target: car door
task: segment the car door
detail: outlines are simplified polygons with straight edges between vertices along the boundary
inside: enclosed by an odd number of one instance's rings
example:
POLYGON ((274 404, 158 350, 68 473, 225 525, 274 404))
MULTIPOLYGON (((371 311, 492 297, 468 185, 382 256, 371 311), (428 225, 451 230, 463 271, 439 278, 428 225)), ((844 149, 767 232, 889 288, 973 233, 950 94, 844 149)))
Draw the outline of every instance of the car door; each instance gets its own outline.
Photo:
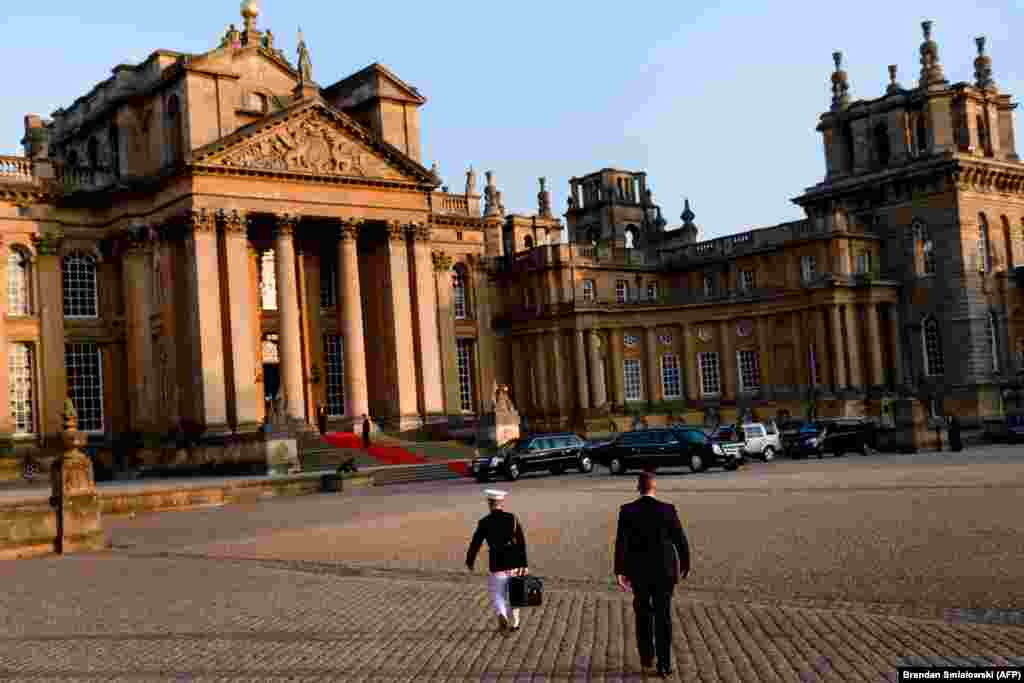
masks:
POLYGON ((743 428, 746 442, 745 451, 749 454, 760 455, 763 451, 765 444, 765 434, 762 426, 758 425, 748 425, 743 428))
POLYGON ((622 441, 621 456, 624 462, 628 463, 630 467, 636 467, 645 465, 645 439, 641 433, 637 432, 631 432, 622 436, 622 441))
POLYGON ((552 438, 551 464, 564 468, 571 464, 572 442, 571 437, 562 436, 552 438))
POLYGON ((544 448, 543 450, 544 439, 534 438, 525 446, 522 452, 520 467, 520 471, 536 470, 542 467, 543 456, 544 448))
POLYGON ((677 466, 688 462, 686 451, 687 447, 680 435, 670 429, 663 433, 663 439, 661 459, 665 466, 677 466))

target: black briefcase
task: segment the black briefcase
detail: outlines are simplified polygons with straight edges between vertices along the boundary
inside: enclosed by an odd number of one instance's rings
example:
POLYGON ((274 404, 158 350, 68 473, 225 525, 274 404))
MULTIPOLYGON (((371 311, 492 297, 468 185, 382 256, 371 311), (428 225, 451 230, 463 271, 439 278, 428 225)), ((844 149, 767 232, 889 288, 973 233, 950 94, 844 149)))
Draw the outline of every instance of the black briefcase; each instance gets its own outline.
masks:
POLYGON ((513 608, 536 606, 541 605, 543 600, 543 582, 541 578, 531 575, 510 577, 508 585, 509 601, 513 608))

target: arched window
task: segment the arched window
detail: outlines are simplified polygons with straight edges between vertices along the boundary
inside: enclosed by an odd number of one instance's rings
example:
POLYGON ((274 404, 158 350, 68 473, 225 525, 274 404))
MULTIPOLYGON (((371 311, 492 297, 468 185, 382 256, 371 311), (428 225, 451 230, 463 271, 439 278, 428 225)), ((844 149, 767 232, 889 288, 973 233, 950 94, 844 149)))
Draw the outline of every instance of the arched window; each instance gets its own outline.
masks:
POLYGON ((944 374, 944 360, 940 332, 938 324, 934 317, 928 316, 922 321, 922 341, 923 345, 926 376, 940 376, 944 374))
POLYGON ((12 247, 9 252, 8 263, 8 316, 28 316, 32 314, 31 260, 28 252, 19 247, 12 247))
POLYGON ((991 261, 989 241, 989 229, 987 219, 983 213, 979 213, 978 220, 978 227, 979 229, 977 247, 978 267, 979 272, 984 273, 990 272, 991 268, 991 261))
POLYGON ((176 95, 171 95, 167 100, 165 114, 165 134, 168 163, 176 163, 182 160, 182 125, 179 101, 176 95))
POLYGON ((890 159, 890 147, 888 129, 886 124, 883 122, 875 126, 874 131, 874 143, 878 164, 883 167, 888 164, 890 159))
POLYGON ((454 317, 458 320, 462 320, 468 318, 468 310, 466 290, 467 278, 464 270, 459 263, 454 269, 452 275, 452 292, 454 317))
POLYGON ((635 226, 630 225, 626 229, 624 234, 625 240, 625 249, 632 249, 636 248, 636 240, 637 232, 635 226))
POLYGON ((528 250, 532 249, 534 245, 534 239, 530 236, 526 236, 524 241, 525 249, 528 250))
POLYGON ((997 317, 993 311, 988 314, 987 329, 989 339, 991 358, 991 368, 993 373, 998 373, 1000 365, 999 360, 998 327, 997 317))
POLYGON ((64 316, 74 318, 94 318, 98 316, 98 308, 96 262, 93 256, 82 252, 73 252, 64 256, 63 261, 63 300, 64 316))

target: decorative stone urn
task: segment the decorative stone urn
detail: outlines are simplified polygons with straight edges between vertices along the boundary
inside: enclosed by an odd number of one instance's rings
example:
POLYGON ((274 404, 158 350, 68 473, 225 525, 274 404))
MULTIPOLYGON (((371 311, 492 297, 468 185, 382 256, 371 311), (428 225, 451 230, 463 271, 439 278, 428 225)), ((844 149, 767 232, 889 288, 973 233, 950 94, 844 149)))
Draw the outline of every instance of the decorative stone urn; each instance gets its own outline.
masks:
POLYGON ((101 521, 101 506, 95 483, 92 463, 89 457, 81 451, 87 440, 87 436, 77 430, 77 413, 69 397, 65 400, 63 441, 64 451, 54 462, 51 469, 52 494, 50 502, 57 512, 57 533, 55 541, 55 552, 60 553, 103 549, 105 544, 101 521))

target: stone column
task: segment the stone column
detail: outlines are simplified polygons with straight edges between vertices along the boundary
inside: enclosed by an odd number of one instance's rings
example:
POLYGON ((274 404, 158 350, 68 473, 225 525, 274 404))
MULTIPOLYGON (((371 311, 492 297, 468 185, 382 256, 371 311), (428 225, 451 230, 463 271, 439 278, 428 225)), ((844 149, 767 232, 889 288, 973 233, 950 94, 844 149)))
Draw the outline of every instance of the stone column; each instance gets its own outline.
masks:
POLYGON ((257 395, 256 421, 260 423, 264 422, 266 417, 265 390, 262 361, 262 308, 259 287, 259 251, 250 243, 247 247, 248 269, 248 285, 247 290, 249 294, 248 306, 252 313, 250 317, 251 330, 250 339, 254 362, 254 389, 257 395))
POLYGON ((721 357, 722 384, 721 398, 726 399, 736 399, 738 395, 738 383, 736 350, 734 340, 734 330, 729 320, 719 322, 721 357))
POLYGON ((894 371, 893 382, 897 388, 903 386, 906 380, 904 369, 904 359, 902 353, 902 342, 900 314, 898 305, 890 303, 888 320, 892 359, 894 371))
POLYGON ((856 304, 849 302, 846 306, 846 317, 850 365, 849 369, 850 385, 861 388, 866 385, 861 353, 861 342, 856 304))
MULTIPOLYGON (((61 248, 63 236, 59 231, 32 236, 37 255, 36 266, 38 274, 37 309, 40 320, 40 351, 38 361, 41 371, 41 399, 38 403, 40 414, 39 427, 47 444, 59 438, 63 428, 60 409, 68 391, 65 364, 65 339, 63 305, 61 248)), ((5 368, 9 362, 4 358, 5 368)), ((5 407, 10 405, 9 399, 5 407)), ((9 412, 8 406, 4 412, 9 412)))
POLYGON ((550 345, 550 354, 553 373, 552 377, 554 413, 559 417, 567 416, 569 412, 568 407, 570 402, 568 389, 569 385, 567 376, 562 348, 563 344, 563 337, 560 330, 555 330, 548 336, 550 345))
POLYGON ((546 415, 551 412, 551 398, 548 389, 551 382, 551 377, 546 360, 547 333, 540 333, 533 336, 535 392, 536 390, 535 401, 539 413, 546 415))
MULTIPOLYGON (((14 421, 10 408, 10 371, 9 362, 10 356, 6 330, 6 317, 8 313, 8 296, 0 296, 0 350, 4 355, 0 359, 0 404, 6 408, 0 411, 0 438, 7 439, 14 431, 14 421)), ((8 284, 8 258, 0 258, 0 282, 8 284)), ((0 235, 0 252, 4 251, 3 235, 0 235)), ((38 400, 33 410, 38 410, 40 404, 38 400)), ((38 366, 38 357, 34 363, 38 366)))
POLYGON ((294 232, 300 217, 290 214, 280 214, 276 216, 275 233, 275 271, 279 325, 279 351, 281 380, 287 417, 295 421, 305 421, 298 293, 298 288, 295 259, 294 232))
POLYGON ((318 404, 326 405, 326 372, 324 343, 325 325, 322 315, 321 295, 323 264, 321 257, 322 247, 317 244, 301 253, 298 260, 301 265, 302 277, 302 292, 300 297, 303 303, 303 338, 305 339, 303 365, 309 368, 306 407, 307 414, 312 416, 316 420, 318 404))
POLYGON ((820 308, 815 310, 813 318, 815 329, 815 360, 817 368, 817 384, 827 387, 832 384, 831 361, 834 353, 829 347, 827 329, 829 322, 828 314, 826 309, 820 308))
POLYGON ((688 324, 683 324, 683 346, 682 353, 686 382, 686 396, 689 401, 697 401, 700 397, 700 388, 697 352, 692 325, 688 324))
POLYGON ((834 375, 836 390, 839 391, 848 386, 849 382, 846 369, 845 346, 843 336, 841 313, 838 305, 831 305, 830 309, 831 327, 830 332, 832 340, 832 359, 834 363, 834 375))
POLYGON ((223 213, 225 254, 224 258, 227 308, 226 313, 229 341, 228 348, 231 386, 234 399, 230 414, 231 421, 237 431, 254 431, 261 421, 264 399, 260 387, 255 382, 258 358, 255 352, 257 340, 253 340, 254 318, 259 314, 253 305, 250 258, 247 233, 248 219, 243 212, 234 211, 223 213))
POLYGON ((577 394, 577 399, 579 406, 582 411, 587 411, 590 407, 586 355, 586 346, 583 330, 576 329, 574 333, 575 361, 575 370, 577 394))
POLYGON ((125 249, 122 256, 122 284, 125 301, 125 330, 128 371, 126 381, 128 391, 129 421, 130 430, 140 433, 151 433, 156 429, 154 375, 156 369, 155 356, 153 348, 151 319, 153 314, 152 269, 153 246, 148 228, 139 226, 128 231, 124 236, 125 249))
POLYGON ((801 397, 805 397, 809 383, 809 347, 804 330, 805 320, 803 315, 799 312, 794 312, 791 317, 792 330, 794 346, 794 371, 796 375, 796 390, 801 397))
POLYGON ((607 355, 609 360, 611 380, 611 401, 616 405, 621 406, 625 405, 624 388, 624 342, 623 331, 618 329, 608 329, 607 333, 608 351, 607 355))
POLYGON ((529 357, 529 350, 524 336, 518 336, 511 339, 517 365, 513 374, 515 408, 522 414, 532 413, 532 374, 530 370, 532 363, 529 357))
POLYGON ((192 338, 193 416, 211 435, 228 431, 226 383, 221 304, 221 283, 214 214, 204 209, 192 210, 187 217, 185 247, 187 262, 185 275, 188 283, 188 312, 189 334, 192 338))
POLYGON ((777 375, 775 371, 768 331, 770 320, 763 315, 754 320, 758 352, 758 359, 761 376, 761 393, 768 398, 772 398, 776 389, 777 375))
MULTIPOLYGON (((418 378, 422 392, 424 417, 441 415, 444 411, 443 385, 436 295, 430 247, 431 232, 427 226, 417 225, 410 232, 415 280, 416 316, 416 338, 418 354, 418 378)), ((490 384, 482 386, 481 396, 490 390, 490 384)), ((485 352, 482 348, 480 356, 485 352)))
POLYGON ((399 428, 403 429, 418 421, 416 375, 413 334, 411 301, 409 291, 410 277, 405 241, 406 231, 400 223, 390 223, 388 227, 387 259, 388 267, 386 290, 388 299, 389 317, 395 352, 396 385, 393 389, 393 399, 392 408, 396 413, 399 428))
POLYGON ((596 330, 588 330, 589 337, 588 341, 590 368, 590 382, 594 408, 601 408, 607 404, 607 397, 605 377, 600 349, 600 333, 596 330))
MULTIPOLYGON (((439 345, 439 357, 441 361, 442 381, 442 396, 445 413, 450 414, 460 414, 459 393, 457 370, 455 325, 452 305, 452 257, 440 251, 432 252, 432 261, 434 272, 434 286, 436 295, 439 345)), ((517 394, 516 401, 523 401, 522 396, 517 394)))
POLYGON ((658 349, 657 328, 648 326, 645 330, 645 354, 644 363, 646 370, 646 398, 649 404, 654 404, 660 399, 659 380, 660 363, 658 353, 658 349))
POLYGON ((866 306, 867 345, 871 366, 871 379, 870 384, 874 387, 883 387, 885 383, 884 359, 878 308, 877 304, 870 302, 866 306))
POLYGON ((485 397, 490 394, 495 382, 496 345, 492 319, 492 312, 494 304, 492 286, 489 273, 484 262, 478 258, 473 260, 471 269, 474 295, 472 299, 477 325, 476 349, 478 386, 477 398, 480 410, 484 410, 486 401, 485 397))
POLYGON ((355 428, 364 416, 368 414, 368 394, 361 292, 357 248, 358 223, 347 220, 340 225, 339 233, 337 274, 338 330, 342 339, 343 355, 344 389, 345 415, 355 428))

